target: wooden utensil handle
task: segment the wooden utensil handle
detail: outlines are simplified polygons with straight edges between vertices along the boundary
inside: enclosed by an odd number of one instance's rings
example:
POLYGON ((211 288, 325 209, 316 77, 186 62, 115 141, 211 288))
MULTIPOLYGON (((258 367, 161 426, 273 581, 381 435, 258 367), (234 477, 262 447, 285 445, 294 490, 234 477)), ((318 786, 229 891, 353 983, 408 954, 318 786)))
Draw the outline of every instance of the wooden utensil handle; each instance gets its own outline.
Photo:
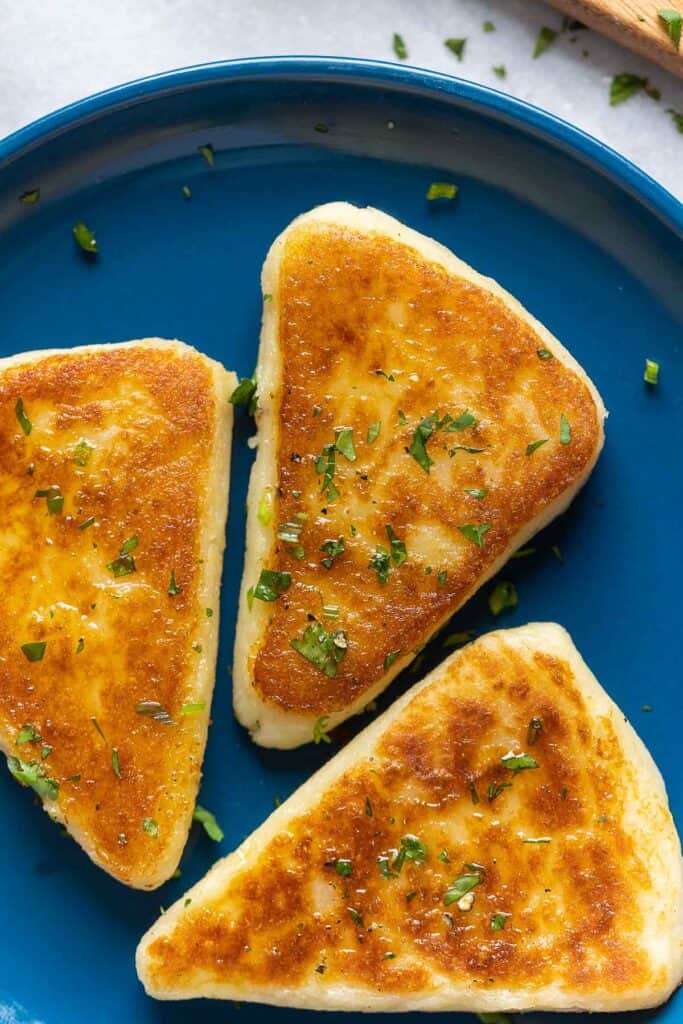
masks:
POLYGON ((683 77, 683 49, 677 50, 666 32, 666 28, 657 16, 657 9, 664 6, 683 12, 683 1, 673 0, 670 4, 654 0, 549 0, 554 6, 633 51, 659 64, 679 77, 683 77))

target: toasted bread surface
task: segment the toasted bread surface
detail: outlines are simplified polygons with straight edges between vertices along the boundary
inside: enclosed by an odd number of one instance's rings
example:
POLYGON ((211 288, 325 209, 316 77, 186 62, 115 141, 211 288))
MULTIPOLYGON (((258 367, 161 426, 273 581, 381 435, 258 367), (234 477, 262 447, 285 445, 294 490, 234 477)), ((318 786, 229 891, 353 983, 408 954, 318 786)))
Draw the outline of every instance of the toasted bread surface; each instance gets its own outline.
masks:
POLYGON ((138 972, 149 994, 166 999, 208 996, 321 1009, 390 1010, 626 1010, 659 1004, 681 980, 681 853, 660 775, 641 741, 582 661, 565 630, 553 624, 536 624, 490 634, 451 656, 313 776, 231 855, 221 861, 150 929, 137 950, 138 972))
POLYGON ((363 708, 407 664, 426 641, 530 535, 564 509, 593 468, 603 442, 604 407, 593 385, 567 350, 493 281, 480 276, 446 249, 378 211, 338 203, 318 208, 294 221, 274 243, 263 270, 264 316, 259 362, 258 453, 250 485, 247 551, 234 658, 235 712, 261 745, 287 747, 311 741, 315 719, 325 716, 331 726, 363 708), (290 583, 276 600, 260 601, 258 583, 263 569, 285 574, 290 583))
POLYGON ((229 396, 235 380, 224 368, 181 342, 152 340, 19 355, 0 361, 0 492, 4 512, 0 538, 0 743, 18 780, 31 783, 52 817, 63 824, 97 864, 131 887, 153 888, 171 876, 187 837, 200 777, 214 679, 232 422, 229 396))

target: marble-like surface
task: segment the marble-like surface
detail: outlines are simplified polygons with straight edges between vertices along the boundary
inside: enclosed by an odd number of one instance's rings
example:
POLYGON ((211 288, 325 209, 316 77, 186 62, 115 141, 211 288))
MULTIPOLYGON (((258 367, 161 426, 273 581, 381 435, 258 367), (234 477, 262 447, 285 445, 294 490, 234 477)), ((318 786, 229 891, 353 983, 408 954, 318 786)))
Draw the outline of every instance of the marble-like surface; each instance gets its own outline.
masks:
POLYGON ((683 200, 683 138, 666 109, 670 107, 683 113, 683 82, 588 31, 562 34, 541 58, 531 59, 540 26, 560 28, 561 16, 538 0, 290 0, 32 0, 12 4, 0 2, 0 137, 56 108, 98 90, 135 78, 183 65, 244 56, 297 53, 394 59, 391 43, 393 31, 402 33, 409 51, 409 63, 459 75, 506 91, 551 111, 596 136, 635 162, 673 193, 683 200), (608 105, 610 77, 625 70, 649 78, 663 93, 659 103, 640 93, 614 109, 608 105), (468 38, 462 63, 442 43, 447 36, 468 38), (501 81, 491 68, 504 63, 508 76, 501 81), (483 20, 493 21, 496 31, 483 32, 483 20))

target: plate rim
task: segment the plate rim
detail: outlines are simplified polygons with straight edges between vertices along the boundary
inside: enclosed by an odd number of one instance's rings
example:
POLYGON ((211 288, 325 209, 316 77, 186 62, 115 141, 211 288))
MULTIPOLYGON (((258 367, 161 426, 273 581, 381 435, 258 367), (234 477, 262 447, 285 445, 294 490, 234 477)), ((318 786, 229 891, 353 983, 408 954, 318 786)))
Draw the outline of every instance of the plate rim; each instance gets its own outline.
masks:
POLYGON ((160 72, 102 90, 66 105, 31 122, 0 140, 0 175, 6 166, 58 135, 77 128, 79 124, 136 103, 197 86, 232 80, 313 80, 386 87, 452 103, 464 102, 483 114, 511 124, 523 133, 537 136, 605 176, 616 186, 641 202, 674 232, 683 238, 683 203, 648 174, 604 142, 546 110, 493 88, 445 73, 381 60, 316 56, 285 55, 243 58, 192 65, 160 72))

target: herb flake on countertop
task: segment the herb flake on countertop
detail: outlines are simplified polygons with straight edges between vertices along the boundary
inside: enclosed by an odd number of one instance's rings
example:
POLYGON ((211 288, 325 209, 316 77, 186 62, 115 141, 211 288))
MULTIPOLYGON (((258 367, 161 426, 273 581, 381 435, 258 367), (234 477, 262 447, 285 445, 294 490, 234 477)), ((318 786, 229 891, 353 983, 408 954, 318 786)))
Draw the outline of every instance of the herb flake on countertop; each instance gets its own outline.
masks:
POLYGON ((458 61, 462 61, 467 41, 467 38, 456 38, 450 37, 444 40, 444 45, 457 57, 458 61))
POLYGON ((494 66, 492 68, 493 71, 499 79, 505 79, 507 76, 507 71, 505 65, 500 64, 502 65, 494 66))
POLYGON ((392 42, 394 53, 399 60, 406 60, 408 57, 408 51, 404 40, 401 34, 394 32, 392 42))
POLYGON ((558 32, 546 26, 542 26, 538 36, 532 58, 536 59, 542 55, 553 43, 558 36, 558 32))

